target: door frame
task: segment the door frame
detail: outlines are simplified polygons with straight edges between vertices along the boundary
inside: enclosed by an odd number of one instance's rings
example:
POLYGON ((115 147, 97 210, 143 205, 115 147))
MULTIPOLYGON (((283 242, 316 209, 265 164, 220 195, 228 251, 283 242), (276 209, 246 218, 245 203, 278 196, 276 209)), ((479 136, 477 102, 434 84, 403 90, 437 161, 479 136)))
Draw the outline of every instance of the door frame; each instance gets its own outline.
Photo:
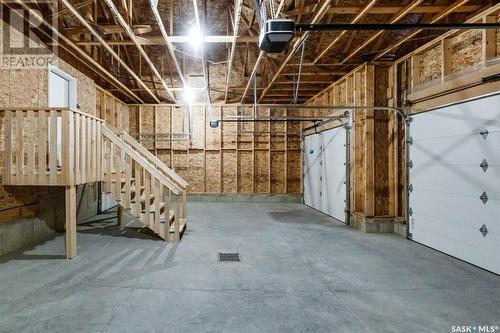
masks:
POLYGON ((69 86, 68 99, 69 97, 68 105, 70 110, 77 111, 77 81, 74 77, 55 66, 51 64, 48 64, 48 80, 47 101, 47 105, 49 105, 49 96, 51 89, 51 85, 50 74, 54 74, 68 81, 69 82, 69 86))

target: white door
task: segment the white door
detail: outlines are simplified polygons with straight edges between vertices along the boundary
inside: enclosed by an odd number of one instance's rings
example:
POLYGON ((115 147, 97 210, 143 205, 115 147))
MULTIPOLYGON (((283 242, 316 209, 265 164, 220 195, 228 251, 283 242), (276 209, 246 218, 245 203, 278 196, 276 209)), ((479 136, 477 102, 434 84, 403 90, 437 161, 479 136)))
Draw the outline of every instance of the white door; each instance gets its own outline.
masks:
POLYGON ((414 116, 410 131, 413 142, 410 146, 410 158, 413 165, 410 171, 410 182, 412 190, 410 194, 410 230, 413 240, 421 243, 496 273, 500 274, 500 95, 494 95, 446 107, 414 116))
POLYGON ((346 153, 346 131, 341 127, 310 135, 305 137, 304 142, 304 203, 309 206, 316 209, 345 223, 346 175, 346 167, 345 163, 346 153))
MULTIPOLYGON (((73 77, 54 66, 49 65, 48 72, 48 106, 56 108, 67 108, 76 109, 76 81, 73 77)), ((61 139, 62 134, 61 119, 59 116, 57 119, 57 131, 56 135, 57 141, 57 166, 60 167, 62 158, 61 139)), ((50 126, 48 126, 48 134, 50 138, 50 126)))
POLYGON ((322 152, 323 156, 322 175, 321 179, 322 181, 321 211, 345 223, 346 177, 346 132, 344 128, 340 127, 321 132, 322 140, 322 152))
POLYGON ((321 199, 320 195, 321 189, 321 165, 320 136, 319 134, 314 134, 305 137, 304 142, 303 162, 304 172, 304 201, 306 205, 319 210, 321 206, 321 199))

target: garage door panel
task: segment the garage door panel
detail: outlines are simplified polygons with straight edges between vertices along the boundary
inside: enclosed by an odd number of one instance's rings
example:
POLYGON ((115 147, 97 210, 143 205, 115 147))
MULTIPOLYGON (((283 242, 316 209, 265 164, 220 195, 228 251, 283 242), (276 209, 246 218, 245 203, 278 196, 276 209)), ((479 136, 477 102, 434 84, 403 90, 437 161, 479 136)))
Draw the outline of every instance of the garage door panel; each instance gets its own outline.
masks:
POLYGON ((460 227, 451 227, 447 229, 447 232, 443 232, 435 225, 442 225, 443 221, 426 215, 414 214, 411 222, 418 226, 417 231, 413 231, 416 241, 458 258, 463 259, 484 268, 494 272, 500 272, 500 261, 492 260, 495 252, 498 251, 498 244, 495 239, 490 233, 484 238, 481 233, 470 232, 468 228, 460 227))
POLYGON ((424 138, 443 137, 445 132, 447 136, 470 134, 478 133, 486 129, 491 132, 500 131, 500 109, 494 105, 500 105, 500 96, 496 95, 489 97, 455 105, 429 112, 420 114, 414 116, 411 126, 412 130, 412 137, 417 140, 424 138))
POLYGON ((417 190, 410 194, 412 204, 411 207, 414 214, 421 214, 439 219, 447 222, 446 228, 452 225, 460 226, 466 226, 475 233, 480 234, 479 229, 483 223, 487 224, 489 230, 500 233, 500 220, 497 219, 500 214, 500 200, 490 200, 485 204, 478 198, 473 198, 461 195, 444 193, 434 193, 427 191, 421 191, 417 190), (447 214, 443 216, 443 210, 447 210, 447 214), (483 222, 488 220, 488 223, 483 222))
POLYGON ((467 165, 478 165, 485 159, 492 165, 500 165, 500 157, 497 150, 500 145, 500 132, 489 135, 485 141, 482 136, 478 134, 462 136, 433 138, 422 140, 414 140, 411 151, 411 159, 414 163, 427 164, 450 164, 448 163, 467 165), (464 151, 470 152, 464 155, 464 151))
POLYGON ((485 191, 490 198, 500 199, 500 167, 489 167, 485 173, 479 166, 469 166, 451 165, 414 165, 410 172, 411 183, 416 191, 417 189, 440 192, 460 193, 478 197, 485 191))
POLYGON ((321 174, 320 167, 321 155, 319 150, 320 140, 319 135, 315 134, 306 137, 304 141, 304 200, 305 204, 319 210, 320 204, 321 206, 319 191, 317 190, 321 187, 320 178, 321 174))
POLYGON ((345 183, 345 177, 346 173, 345 166, 345 142, 346 138, 344 128, 336 128, 321 133, 323 140, 323 157, 322 180, 322 202, 321 211, 342 221, 345 221, 345 198, 346 194, 345 183))
POLYGON ((305 204, 322 212, 336 218, 341 221, 345 222, 345 198, 346 194, 345 181, 345 156, 346 158, 345 143, 346 137, 344 128, 335 128, 316 134, 306 136, 304 140, 304 200, 305 204))
POLYGON ((428 112, 415 115, 410 132, 414 143, 409 146, 411 159, 413 163, 410 173, 410 181, 414 190, 410 193, 410 206, 412 213, 410 220, 410 230, 414 240, 461 259, 500 274, 500 106, 500 94, 482 98, 428 112), (489 166, 485 172, 480 166, 485 158, 489 166), (484 204, 480 197, 484 190, 489 199, 484 204), (483 137, 479 132, 488 130, 487 136, 483 137), (480 230, 484 224, 488 231, 483 236, 484 230, 480 230))

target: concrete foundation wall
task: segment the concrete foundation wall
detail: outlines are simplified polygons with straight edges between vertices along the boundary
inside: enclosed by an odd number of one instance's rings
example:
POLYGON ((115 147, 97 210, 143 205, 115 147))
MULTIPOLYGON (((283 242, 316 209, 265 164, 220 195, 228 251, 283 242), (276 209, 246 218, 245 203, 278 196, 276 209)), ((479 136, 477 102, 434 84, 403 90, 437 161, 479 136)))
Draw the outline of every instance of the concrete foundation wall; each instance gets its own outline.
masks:
POLYGON ((244 202, 267 203, 302 203, 302 194, 235 194, 188 194, 188 201, 191 202, 244 202))
POLYGON ((367 217, 362 215, 356 214, 352 214, 350 221, 350 226, 359 230, 366 233, 393 233, 406 238, 407 236, 406 226, 404 223, 400 223, 398 220, 393 217, 367 217))
MULTIPOLYGON (((21 218, 0 224, 0 256, 22 248, 49 240, 57 233, 61 233, 65 231, 65 198, 64 191, 55 191, 55 192, 39 197, 39 209, 36 217, 32 218, 21 218)), ((97 183, 77 187, 77 221, 82 221, 97 214, 97 183)))

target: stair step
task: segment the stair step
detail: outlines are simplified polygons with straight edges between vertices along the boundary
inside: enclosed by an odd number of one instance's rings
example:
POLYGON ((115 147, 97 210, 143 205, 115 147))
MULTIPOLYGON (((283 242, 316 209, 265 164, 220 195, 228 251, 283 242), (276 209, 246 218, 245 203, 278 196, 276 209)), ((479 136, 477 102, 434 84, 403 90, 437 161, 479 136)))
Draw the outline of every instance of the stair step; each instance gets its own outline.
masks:
MULTIPOLYGON (((163 203, 160 203, 159 207, 160 209, 160 213, 164 213, 163 212, 165 209, 165 203, 161 202, 163 203)), ((155 212, 155 210, 153 206, 150 209, 149 213, 152 214, 156 213, 155 212)), ((143 210, 145 209, 141 210, 141 214, 145 214, 145 210, 143 210)))
MULTIPOLYGON (((127 181, 127 179, 125 178, 121 178, 121 183, 125 184, 127 181)), ((131 178, 131 182, 135 182, 135 178, 131 178)), ((116 183, 116 180, 114 179, 110 181, 113 183, 116 183)))
MULTIPOLYGON (((180 219, 179 226, 180 234, 182 235, 186 227, 187 223, 187 219, 180 219)), ((169 233, 175 233, 175 225, 172 224, 169 229, 169 233)))
MULTIPOLYGON (((146 199, 144 195, 143 194, 140 198, 141 205, 145 203, 146 199)), ((150 203, 151 205, 154 201, 155 196, 154 194, 150 194, 150 203)), ((132 204, 135 204, 136 203, 135 198, 129 202, 132 204)))
MULTIPOLYGON (((131 193, 135 193, 136 189, 135 191, 135 187, 131 187, 130 190, 131 193)), ((144 189, 145 191, 145 187, 143 186, 141 186, 140 189, 141 193, 144 189)), ((126 193, 126 191, 122 189, 121 192, 122 193, 126 193)))

